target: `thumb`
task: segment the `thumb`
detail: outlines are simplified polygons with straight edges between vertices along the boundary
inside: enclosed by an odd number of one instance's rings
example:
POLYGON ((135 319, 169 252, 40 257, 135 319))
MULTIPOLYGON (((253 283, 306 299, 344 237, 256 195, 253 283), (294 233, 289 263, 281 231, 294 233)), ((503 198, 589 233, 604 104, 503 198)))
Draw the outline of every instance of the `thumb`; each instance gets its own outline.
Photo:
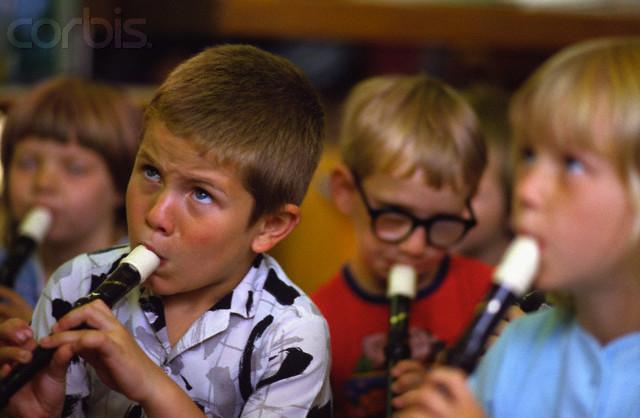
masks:
POLYGON ((64 382, 66 377, 67 370, 70 363, 75 354, 72 349, 70 344, 66 344, 57 348, 52 360, 49 366, 49 374, 51 378, 59 382, 64 382))

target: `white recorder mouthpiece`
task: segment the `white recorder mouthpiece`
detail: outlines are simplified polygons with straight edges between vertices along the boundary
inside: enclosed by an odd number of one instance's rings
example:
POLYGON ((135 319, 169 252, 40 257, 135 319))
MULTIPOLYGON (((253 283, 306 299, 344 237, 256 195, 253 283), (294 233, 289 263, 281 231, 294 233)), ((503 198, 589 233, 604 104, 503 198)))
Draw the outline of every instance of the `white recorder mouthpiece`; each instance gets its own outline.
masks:
POLYGON ((121 263, 127 263, 137 270, 140 275, 140 283, 144 282, 158 266, 160 262, 160 258, 153 252, 148 249, 143 245, 138 245, 124 258, 122 259, 121 263))
POLYGON ((39 244, 43 241, 48 232, 52 222, 52 214, 47 208, 41 207, 34 207, 25 215, 18 228, 18 236, 26 236, 32 239, 39 244))
POLYGON ((396 264, 390 269, 387 293, 387 297, 400 296, 404 296, 412 299, 415 298, 416 292, 416 272, 412 266, 400 264, 396 264))
POLYGON ((522 296, 529 288, 538 270, 540 255, 539 248, 536 242, 533 238, 525 236, 520 236, 515 239, 507 249, 500 263, 497 267, 494 273, 494 283, 508 288, 517 297, 522 296))

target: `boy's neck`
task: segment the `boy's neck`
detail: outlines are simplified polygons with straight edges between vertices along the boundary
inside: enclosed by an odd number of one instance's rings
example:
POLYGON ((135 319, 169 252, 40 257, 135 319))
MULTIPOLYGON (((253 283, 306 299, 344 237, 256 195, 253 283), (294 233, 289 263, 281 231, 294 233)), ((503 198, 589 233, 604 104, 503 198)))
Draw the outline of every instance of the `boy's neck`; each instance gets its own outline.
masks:
MULTIPOLYGON (((615 339, 631 333, 640 331, 640 291, 640 280, 634 277, 617 285, 611 285, 593 291, 581 292, 575 296, 575 305, 577 318, 582 327, 594 336, 601 344, 605 345, 615 339)), ((615 282, 617 278, 612 280, 610 284, 615 282)))
MULTIPOLYGON (((187 292, 171 295, 161 297, 163 304, 168 335, 171 346, 175 345, 189 329, 193 323, 219 301, 233 290, 242 280, 246 273, 232 280, 225 280, 218 283, 212 284, 204 288, 200 288, 187 292)), ((248 262, 246 272, 251 268, 248 262)))

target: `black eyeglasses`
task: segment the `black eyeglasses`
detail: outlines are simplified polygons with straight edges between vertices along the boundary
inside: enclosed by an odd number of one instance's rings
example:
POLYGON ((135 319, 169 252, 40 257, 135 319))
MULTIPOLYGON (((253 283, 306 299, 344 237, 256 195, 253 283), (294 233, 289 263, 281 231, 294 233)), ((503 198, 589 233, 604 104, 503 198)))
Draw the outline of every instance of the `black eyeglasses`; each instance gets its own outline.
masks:
POLYGON ((371 219, 371 228, 374 235, 382 241, 390 243, 398 243, 404 240, 412 234, 418 226, 424 226, 426 233, 427 244, 440 249, 445 249, 459 242, 476 223, 476 219, 468 197, 465 203, 471 217, 467 219, 454 215, 446 214, 437 214, 425 219, 421 219, 400 208, 385 207, 376 209, 372 208, 362 186, 361 181, 357 174, 353 173, 354 182, 371 219))

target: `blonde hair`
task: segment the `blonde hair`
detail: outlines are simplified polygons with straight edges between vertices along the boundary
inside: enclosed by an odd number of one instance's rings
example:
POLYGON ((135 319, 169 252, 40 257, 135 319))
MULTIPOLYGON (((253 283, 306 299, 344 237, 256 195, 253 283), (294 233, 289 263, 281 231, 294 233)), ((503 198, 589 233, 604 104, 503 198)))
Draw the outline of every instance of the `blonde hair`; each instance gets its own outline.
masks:
MULTIPOLYGON (((640 213, 640 37, 595 39, 587 41, 565 48, 547 61, 535 72, 515 94, 511 103, 510 116, 516 143, 548 143, 556 145, 573 146, 594 151, 610 159, 622 181, 627 185, 636 209, 640 213)), ((635 229, 636 238, 640 233, 640 217, 635 229)))
POLYGON ((340 146, 343 162, 361 177, 380 172, 409 176, 421 169, 424 173, 426 183, 439 189, 447 184, 456 190, 474 192, 486 164, 486 150, 474 112, 461 95, 444 83, 424 74, 409 76, 386 76, 374 77, 360 82, 351 90, 345 104, 340 137, 340 146))
POLYGON ((213 149, 218 163, 230 166, 237 170, 244 187, 256 199, 249 223, 253 223, 260 215, 274 211, 286 203, 300 204, 319 160, 323 141, 324 114, 315 90, 304 74, 288 60, 248 45, 223 45, 207 49, 176 67, 160 87, 147 109, 145 116, 145 127, 153 120, 161 120, 173 134, 193 141, 207 149, 213 149))

